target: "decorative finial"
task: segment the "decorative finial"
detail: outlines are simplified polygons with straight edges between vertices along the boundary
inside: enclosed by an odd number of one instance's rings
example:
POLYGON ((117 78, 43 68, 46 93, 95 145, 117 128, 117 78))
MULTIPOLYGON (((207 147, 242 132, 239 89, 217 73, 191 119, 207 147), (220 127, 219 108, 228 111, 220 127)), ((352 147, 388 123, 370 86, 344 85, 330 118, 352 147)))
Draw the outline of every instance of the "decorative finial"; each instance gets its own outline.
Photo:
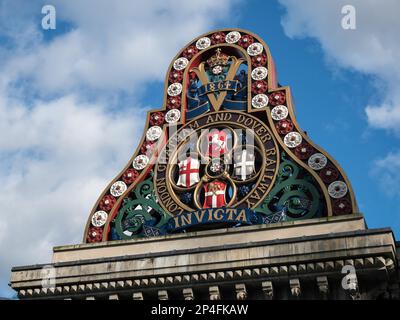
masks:
POLYGON ((218 65, 220 66, 224 66, 228 64, 229 56, 223 53, 222 53, 220 48, 216 48, 216 53, 207 60, 207 64, 208 64, 210 68, 214 68, 213 67, 218 65))

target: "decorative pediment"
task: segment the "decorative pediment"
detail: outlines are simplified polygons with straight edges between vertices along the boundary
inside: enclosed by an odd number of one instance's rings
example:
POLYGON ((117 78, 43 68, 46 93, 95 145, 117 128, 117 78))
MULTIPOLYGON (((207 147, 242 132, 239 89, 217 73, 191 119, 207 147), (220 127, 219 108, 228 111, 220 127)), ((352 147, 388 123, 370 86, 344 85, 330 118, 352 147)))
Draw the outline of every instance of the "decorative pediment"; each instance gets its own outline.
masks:
POLYGON ((358 211, 350 184, 342 170, 328 154, 312 142, 296 121, 290 89, 277 84, 274 64, 267 45, 255 35, 244 30, 226 29, 208 33, 190 42, 173 60, 167 72, 163 104, 161 108, 148 112, 143 136, 136 151, 126 166, 108 186, 100 196, 91 213, 85 231, 84 242, 94 242, 156 236, 174 233, 225 227, 236 227, 258 224, 264 224, 356 213, 358 211))

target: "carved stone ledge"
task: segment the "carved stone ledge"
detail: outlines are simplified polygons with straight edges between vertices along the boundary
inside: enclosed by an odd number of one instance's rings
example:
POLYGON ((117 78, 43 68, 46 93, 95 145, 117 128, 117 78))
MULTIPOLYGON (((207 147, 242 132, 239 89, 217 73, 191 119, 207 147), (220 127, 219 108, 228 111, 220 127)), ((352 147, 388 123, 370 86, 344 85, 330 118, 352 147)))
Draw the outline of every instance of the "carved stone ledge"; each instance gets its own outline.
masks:
POLYGON ((192 288, 186 288, 182 291, 184 298, 184 300, 194 300, 194 294, 192 288))
POLYGON ((158 299, 161 300, 167 300, 169 299, 168 292, 165 290, 159 290, 158 293, 158 299))
MULTIPOLYGON (((203 272, 199 274, 178 274, 165 277, 156 277, 113 281, 66 285, 60 285, 54 288, 30 288, 19 290, 19 297, 22 298, 59 295, 73 295, 77 293, 89 294, 104 291, 126 290, 132 288, 139 288, 143 289, 154 286, 173 286, 185 283, 210 282, 217 282, 234 279, 238 280, 243 279, 247 279, 251 280, 280 277, 295 276, 299 279, 305 275, 309 276, 314 273, 318 275, 318 279, 324 276, 326 280, 329 274, 334 273, 340 275, 342 268, 346 265, 354 266, 358 271, 362 271, 365 267, 368 271, 372 268, 382 271, 395 272, 396 268, 392 259, 380 257, 371 257, 352 259, 323 262, 316 262, 304 264, 295 264, 275 266, 266 266, 254 268, 228 270, 215 272, 203 272)), ((294 292, 299 291, 294 288, 294 292)))
MULTIPOLYGON (((94 296, 115 294, 130 295, 134 292, 141 292, 146 296, 155 298, 157 290, 180 290, 180 295, 184 287, 191 287, 196 294, 197 288, 221 286, 223 284, 233 287, 237 284, 245 284, 248 291, 258 285, 261 293, 260 283, 272 285, 262 287, 264 293, 273 294, 272 282, 276 290, 280 290, 283 282, 289 283, 289 279, 297 279, 301 282, 314 280, 315 293, 326 291, 326 279, 331 286, 344 277, 342 270, 345 265, 354 266, 362 284, 369 279, 380 279, 389 285, 394 283, 399 269, 396 258, 396 246, 390 229, 365 230, 349 233, 341 232, 347 221, 341 221, 331 235, 317 235, 292 239, 265 240, 251 243, 247 237, 254 236, 243 228, 241 232, 231 232, 236 243, 220 246, 211 241, 213 237, 223 235, 218 231, 202 234, 202 240, 208 239, 208 247, 203 244, 202 248, 189 243, 193 235, 185 235, 171 236, 170 240, 180 245, 176 251, 170 250, 165 241, 150 239, 134 241, 123 241, 119 244, 80 245, 55 251, 59 262, 53 264, 56 274, 56 288, 41 288, 40 266, 15 267, 12 271, 11 285, 22 299, 60 298, 94 296), (155 244, 160 245, 160 251, 147 254, 116 255, 123 249, 139 248, 139 243, 153 248, 155 244), (92 253, 100 256, 94 259, 92 253)), ((259 235, 269 238, 269 230, 259 231, 259 235)))
POLYGON ((209 288, 209 292, 210 300, 221 300, 221 296, 220 291, 218 286, 213 286, 209 288))
POLYGON ((329 292, 329 287, 328 278, 325 276, 321 276, 316 278, 317 282, 318 289, 323 298, 326 298, 329 292))
POLYGON ((237 300, 243 300, 247 299, 247 294, 246 285, 244 284, 236 284, 235 287, 236 292, 236 296, 237 300))
POLYGON ((134 292, 132 296, 133 300, 144 300, 143 297, 143 296, 142 292, 134 292))
POLYGON ((301 293, 300 280, 297 278, 293 279, 290 279, 289 284, 290 282, 290 285, 291 295, 296 298, 300 297, 301 293))
POLYGON ((274 295, 273 285, 271 281, 265 281, 263 282, 262 283, 262 290, 266 299, 268 300, 272 300, 274 295))

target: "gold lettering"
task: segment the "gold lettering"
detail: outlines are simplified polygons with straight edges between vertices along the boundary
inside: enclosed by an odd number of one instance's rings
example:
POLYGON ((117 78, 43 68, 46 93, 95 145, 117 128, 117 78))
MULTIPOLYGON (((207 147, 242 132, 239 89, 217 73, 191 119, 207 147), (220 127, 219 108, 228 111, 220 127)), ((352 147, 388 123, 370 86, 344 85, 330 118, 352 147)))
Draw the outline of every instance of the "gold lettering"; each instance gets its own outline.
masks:
POLYGON ((171 203, 168 208, 169 213, 170 212, 173 212, 178 209, 177 205, 175 203, 171 203))
POLYGON ((247 219, 246 214, 244 209, 242 209, 238 215, 237 214, 236 221, 247 222, 247 219))
POLYGON ((271 184, 267 183, 261 182, 258 187, 261 191, 262 193, 266 193, 270 185, 271 184))
POLYGON ((269 133, 266 133, 260 138, 263 143, 265 143, 273 138, 271 136, 269 133))
POLYGON ((202 210, 200 211, 201 213, 200 217, 199 215, 199 211, 197 211, 194 213, 196 218, 199 223, 202 221, 204 216, 206 212, 206 210, 202 210))
POLYGON ((180 227, 179 223, 179 219, 178 218, 180 217, 175 217, 173 218, 175 223, 175 228, 176 228, 180 227))
POLYGON ((247 204, 249 208, 254 206, 255 202, 251 201, 251 200, 249 197, 246 201, 247 204))
POLYGON ((190 226, 191 222, 192 215, 190 212, 189 214, 185 214, 181 215, 181 222, 182 226, 186 226, 188 223, 190 226))
POLYGON ((258 189, 256 189, 250 197, 250 198, 259 200, 261 199, 259 194, 258 193, 258 189))
POLYGON ((207 123, 212 123, 216 121, 214 120, 213 116, 209 115, 211 116, 208 116, 206 123, 209 124, 207 123))
POLYGON ((224 119, 224 115, 226 114, 222 113, 218 113, 217 115, 216 113, 215 120, 216 121, 223 121, 224 119))
POLYGON ((226 121, 227 121, 231 120, 232 116, 232 114, 230 113, 225 113, 224 116, 225 114, 224 119, 226 121))
POLYGON ((276 150, 275 148, 271 148, 266 150, 265 151, 267 157, 268 157, 272 155, 276 155, 276 150))
POLYGON ((172 199, 170 197, 168 193, 165 193, 161 196, 163 196, 163 200, 167 202, 165 204, 169 211, 170 209, 170 208, 174 203, 172 199), (166 197, 167 195, 168 197, 168 198, 166 197))
POLYGON ((245 125, 250 128, 253 122, 253 119, 250 118, 246 118, 244 122, 245 125))
POLYGON ((167 190, 165 183, 164 185, 159 185, 157 189, 158 191, 158 193, 163 194, 168 191, 167 190))
POLYGON ((210 208, 208 211, 208 221, 212 221, 213 216, 212 215, 212 211, 210 208))
POLYGON ((261 136, 266 132, 267 132, 266 128, 262 126, 262 127, 257 130, 256 133, 257 135, 261 136))
POLYGON ((243 123, 246 118, 245 116, 241 115, 239 115, 237 119, 238 124, 239 123, 243 123))
POLYGON ((222 209, 218 209, 214 211, 214 219, 218 221, 223 219, 223 214, 224 210, 222 209))
POLYGON ((194 121, 195 122, 191 123, 189 127, 192 129, 195 129, 199 127, 199 125, 197 121, 198 120, 194 121))
POLYGON ((226 209, 226 213, 228 214, 228 220, 232 220, 232 215, 236 213, 236 209, 226 209))
POLYGON ((269 166, 276 163, 276 160, 271 159, 267 158, 266 161, 266 166, 269 166))

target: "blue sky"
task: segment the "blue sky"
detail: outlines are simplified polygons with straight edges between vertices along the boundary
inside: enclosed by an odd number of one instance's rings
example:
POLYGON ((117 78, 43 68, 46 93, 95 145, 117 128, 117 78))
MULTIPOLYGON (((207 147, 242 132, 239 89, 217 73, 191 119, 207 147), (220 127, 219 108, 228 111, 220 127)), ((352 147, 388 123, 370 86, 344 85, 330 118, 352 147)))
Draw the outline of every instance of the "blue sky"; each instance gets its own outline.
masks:
POLYGON ((0 176, 0 200, 3 206, 0 216, 0 296, 12 296, 7 284, 11 266, 49 262, 53 245, 79 243, 91 207, 106 184, 119 172, 135 149, 141 135, 146 111, 161 106, 165 73, 171 60, 178 50, 193 38, 212 29, 234 27, 247 29, 259 35, 269 46, 275 61, 280 84, 290 86, 294 97, 298 122, 314 141, 332 155, 346 172, 353 186, 359 206, 370 228, 392 227, 396 235, 400 237, 400 147, 400 90, 394 85, 400 78, 399 47, 396 32, 400 27, 395 14, 400 8, 396 1, 314 1, 276 0, 262 1, 181 1, 157 1, 147 4, 134 4, 130 1, 117 1, 118 8, 105 1, 53 1, 57 11, 57 30, 41 30, 41 8, 45 1, 4 1, 0 3, 0 176), (345 4, 354 4, 357 16, 357 30, 341 29, 341 7, 345 4), (383 2, 386 6, 385 14, 374 9, 383 2))

